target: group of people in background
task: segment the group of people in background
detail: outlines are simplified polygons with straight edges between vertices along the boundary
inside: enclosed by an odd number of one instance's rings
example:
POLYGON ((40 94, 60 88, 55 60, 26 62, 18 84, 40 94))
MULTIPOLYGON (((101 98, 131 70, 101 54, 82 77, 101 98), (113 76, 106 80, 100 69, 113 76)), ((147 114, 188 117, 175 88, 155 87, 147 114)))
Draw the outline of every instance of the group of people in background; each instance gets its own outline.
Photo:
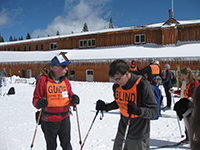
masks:
POLYGON ((37 85, 39 78, 40 80, 40 77, 46 74, 47 76, 49 72, 49 70, 47 70, 46 66, 44 66, 41 72, 40 73, 40 74, 36 72, 35 73, 35 80, 37 85))
MULTIPOLYGON (((167 101, 167 105, 161 109, 164 111, 169 110, 171 109, 172 97, 174 98, 174 94, 180 95, 180 100, 176 102, 174 100, 174 106, 173 110, 176 111, 177 117, 178 115, 179 120, 184 120, 185 128, 185 139, 180 142, 183 143, 189 143, 190 141, 191 149, 194 150, 198 150, 200 146, 200 119, 199 115, 200 111, 200 87, 199 82, 195 75, 189 67, 185 67, 180 70, 181 78, 181 89, 179 90, 174 90, 171 81, 173 75, 172 74, 170 70, 170 66, 169 64, 165 64, 163 69, 165 70, 161 73, 161 69, 157 69, 156 76, 160 76, 162 79, 162 83, 164 88, 167 101)), ((134 74, 143 75, 147 75, 147 79, 151 84, 155 84, 154 82, 155 76, 153 75, 156 67, 152 67, 152 65, 157 65, 157 68, 159 67, 159 61, 154 61, 151 57, 148 61, 149 65, 141 70, 137 69, 133 70, 132 68, 136 68, 133 65, 137 66, 135 60, 132 60, 130 68, 130 71, 134 73, 134 74)), ((162 104, 162 100, 161 98, 161 102, 162 104)))
POLYGON ((5 68, 3 68, 3 69, 0 73, 0 96, 2 96, 2 87, 7 85, 6 81, 7 73, 5 68))

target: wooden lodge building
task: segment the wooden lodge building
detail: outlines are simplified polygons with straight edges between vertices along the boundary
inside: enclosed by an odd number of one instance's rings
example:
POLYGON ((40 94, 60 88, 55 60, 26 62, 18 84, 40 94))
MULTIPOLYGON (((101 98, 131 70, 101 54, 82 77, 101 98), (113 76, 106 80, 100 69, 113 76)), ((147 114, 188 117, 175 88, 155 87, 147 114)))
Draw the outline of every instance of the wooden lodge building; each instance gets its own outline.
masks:
POLYGON ((187 66, 193 70, 198 71, 200 64, 200 19, 183 21, 178 21, 171 17, 171 14, 169 18, 166 22, 146 25, 107 29, 96 31, 83 32, 78 34, 61 35, 43 38, 39 38, 19 41, 7 42, 0 42, 0 69, 6 68, 8 75, 15 75, 26 78, 34 77, 35 72, 39 73, 45 65, 50 70, 50 61, 53 57, 61 52, 68 52, 68 59, 72 62, 69 66, 69 69, 67 77, 71 80, 82 81, 92 81, 109 82, 110 80, 107 74, 109 64, 115 59, 119 58, 124 59, 129 63, 130 63, 132 59, 136 60, 138 66, 141 69, 148 65, 147 61, 149 57, 159 60, 162 70, 166 63, 170 64, 172 70, 177 71, 177 66, 181 68, 187 66), (182 52, 182 45, 186 43, 188 47, 188 52, 182 52), (163 49, 167 49, 169 47, 171 54, 167 55, 163 53, 163 49), (189 46, 192 41, 196 45, 194 50, 190 50, 189 46), (113 52, 108 56, 103 56, 103 54, 110 53, 111 50, 113 52), (150 50, 152 54, 148 54, 150 50), (30 56, 25 56, 26 54, 30 56))

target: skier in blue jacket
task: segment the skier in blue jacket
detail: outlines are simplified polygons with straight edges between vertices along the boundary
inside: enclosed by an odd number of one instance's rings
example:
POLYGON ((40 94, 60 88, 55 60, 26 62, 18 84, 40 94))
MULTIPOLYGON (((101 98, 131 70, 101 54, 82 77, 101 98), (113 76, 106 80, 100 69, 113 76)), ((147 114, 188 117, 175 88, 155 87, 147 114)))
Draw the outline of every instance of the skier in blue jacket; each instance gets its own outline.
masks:
POLYGON ((168 110, 171 108, 171 93, 169 91, 170 88, 172 88, 171 79, 171 72, 169 71, 170 67, 169 63, 168 65, 167 63, 164 67, 164 73, 162 77, 162 82, 164 87, 167 100, 167 105, 162 109, 163 111, 168 110))

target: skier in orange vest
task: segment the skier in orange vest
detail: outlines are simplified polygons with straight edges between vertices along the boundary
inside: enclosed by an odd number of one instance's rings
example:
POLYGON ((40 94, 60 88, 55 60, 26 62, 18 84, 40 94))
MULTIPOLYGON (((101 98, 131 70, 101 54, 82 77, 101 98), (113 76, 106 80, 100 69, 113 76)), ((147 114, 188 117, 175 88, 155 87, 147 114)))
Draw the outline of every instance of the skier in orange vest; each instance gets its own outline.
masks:
POLYGON ((131 63, 129 70, 132 71, 138 71, 139 69, 140 68, 136 65, 136 61, 134 60, 132 60, 131 63))
POLYGON ((67 78, 65 78, 65 74, 67 73, 68 69, 67 65, 71 63, 67 58, 65 53, 61 53, 54 57, 51 61, 51 70, 48 75, 46 72, 39 80, 37 84, 35 89, 32 103, 34 107, 38 109, 42 108, 41 125, 42 130, 46 141, 46 150, 56 150, 57 144, 57 136, 59 136, 61 146, 63 150, 73 150, 70 141, 71 137, 70 128, 70 106, 74 106, 79 103, 79 97, 72 92, 71 84, 67 78))
POLYGON ((154 93, 153 89, 149 82, 145 79, 134 74, 129 71, 129 67, 127 63, 120 59, 114 61, 110 64, 109 71, 109 76, 114 79, 113 91, 115 100, 112 102, 107 104, 102 100, 98 100, 96 104, 96 110, 102 110, 108 111, 120 108, 121 118, 119 122, 118 131, 115 140, 113 150, 117 150, 122 149, 122 145, 125 132, 129 118, 130 118, 130 123, 128 133, 126 140, 124 149, 131 150, 145 150, 149 149, 150 141, 150 119, 154 119, 158 114, 158 105, 154 93))
POLYGON ((152 58, 150 58, 148 59, 149 65, 142 69, 137 71, 130 71, 133 73, 139 75, 147 75, 147 79, 152 85, 157 86, 158 86, 157 84, 156 77, 157 79, 157 75, 161 80, 162 76, 162 73, 160 68, 158 64, 154 64, 154 59, 152 58))

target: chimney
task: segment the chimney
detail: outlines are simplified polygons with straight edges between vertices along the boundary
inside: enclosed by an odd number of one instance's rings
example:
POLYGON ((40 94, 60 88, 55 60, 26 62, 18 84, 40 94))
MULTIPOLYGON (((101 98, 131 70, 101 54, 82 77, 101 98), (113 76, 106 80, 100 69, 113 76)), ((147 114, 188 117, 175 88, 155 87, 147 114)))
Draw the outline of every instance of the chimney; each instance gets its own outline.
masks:
POLYGON ((170 26, 172 19, 171 21, 172 17, 172 13, 170 8, 169 10, 169 24, 170 26))

